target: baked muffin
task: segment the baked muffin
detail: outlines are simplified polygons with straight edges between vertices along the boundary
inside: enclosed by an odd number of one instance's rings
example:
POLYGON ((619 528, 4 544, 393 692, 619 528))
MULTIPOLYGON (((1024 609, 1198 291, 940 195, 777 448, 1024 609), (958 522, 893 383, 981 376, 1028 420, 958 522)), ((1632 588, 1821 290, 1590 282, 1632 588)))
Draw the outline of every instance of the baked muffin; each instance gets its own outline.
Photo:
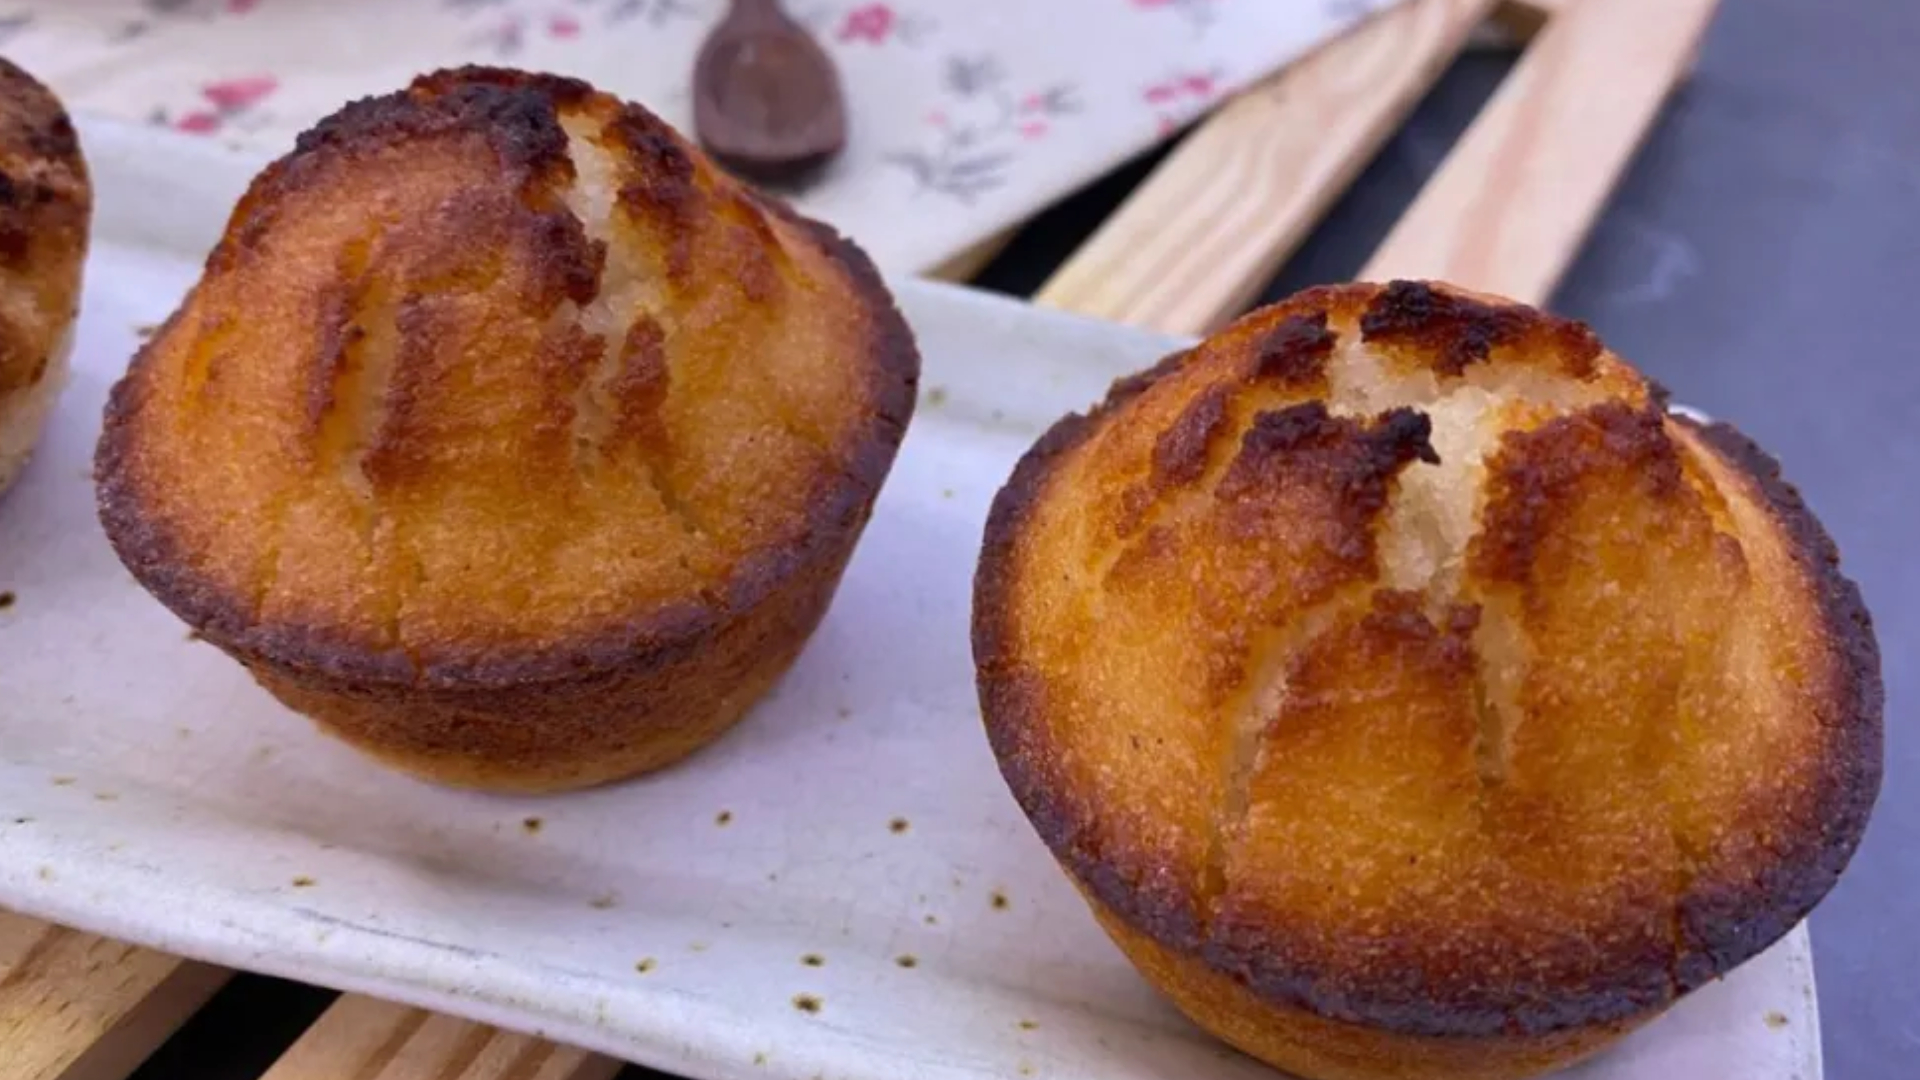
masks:
POLYGON ((985 726, 1008 784, 1101 923, 1137 967, 1198 1023, 1266 1062, 1315 1080, 1520 1077, 1542 1073, 1593 1052, 1779 939, 1825 895, 1856 848, 1881 774, 1881 691, 1871 622, 1823 530, 1766 456, 1730 428, 1670 416, 1660 393, 1578 323, 1436 284, 1398 283, 1315 289, 1258 312, 1117 386, 1095 411, 1063 419, 1023 459, 993 505, 976 582, 973 639, 985 726))
POLYGON ((0 494, 10 486, 30 457, 65 382, 91 223, 92 197, 89 175, 77 135, 61 103, 48 89, 13 64, 0 57, 0 494))
POLYGON ((191 292, 113 389, 97 454, 100 516, 119 556, 145 587, 288 706, 392 765, 449 784, 504 791, 553 791, 629 777, 678 760, 731 726, 792 662, 828 606, 911 418, 919 361, 911 336, 871 263, 849 242, 727 178, 655 115, 568 79, 469 67, 423 76, 403 92, 354 102, 320 123, 250 185, 191 292))

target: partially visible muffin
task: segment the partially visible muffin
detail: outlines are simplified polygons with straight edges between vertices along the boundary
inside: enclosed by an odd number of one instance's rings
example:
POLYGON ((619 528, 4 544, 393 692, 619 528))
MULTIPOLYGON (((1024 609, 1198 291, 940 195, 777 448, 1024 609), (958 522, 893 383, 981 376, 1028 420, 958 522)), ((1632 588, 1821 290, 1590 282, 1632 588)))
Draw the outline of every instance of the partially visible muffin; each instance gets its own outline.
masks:
POLYGON ((1091 415, 1066 417, 1025 456, 991 510, 975 590, 974 645, 986 731, 1013 793, 1120 948, 1194 1020, 1255 1056, 1311 1080, 1506 1078, 1540 1074, 1588 1055, 1774 943, 1828 892, 1859 842, 1881 779, 1882 700, 1872 624, 1825 533, 1770 460, 1730 428, 1670 416, 1660 393, 1580 324, 1434 283, 1398 282, 1312 290, 1253 314, 1115 389, 1091 415))
POLYGON ((285 703, 386 762, 440 782, 496 790, 552 792, 658 769, 714 739, 764 694, 808 639, 834 594, 911 417, 919 362, 911 335, 870 262, 849 242, 727 178, 655 115, 568 79, 469 67, 422 77, 402 92, 355 102, 320 123, 250 185, 196 286, 113 391, 98 452, 101 518, 117 551, 141 583, 285 703))
POLYGON ((66 379, 73 327, 79 311, 82 273, 89 243, 92 203, 90 179, 78 137, 62 104, 48 89, 14 64, 0 57, 0 493, 12 484, 32 454, 66 379))

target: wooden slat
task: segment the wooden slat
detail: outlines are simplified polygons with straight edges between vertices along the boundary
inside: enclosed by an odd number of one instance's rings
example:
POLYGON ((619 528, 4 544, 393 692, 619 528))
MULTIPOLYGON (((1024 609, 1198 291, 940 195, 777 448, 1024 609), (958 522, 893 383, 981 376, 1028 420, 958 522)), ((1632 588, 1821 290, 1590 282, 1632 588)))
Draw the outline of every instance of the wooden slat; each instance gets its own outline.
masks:
POLYGON ((1716 5, 1715 0, 1572 0, 1541 32, 1362 273, 1362 278, 1436 277, 1520 299, 1545 301, 1559 282, 1672 88, 1684 77, 1716 5))
POLYGON ((123 1080, 224 983, 230 972, 0 911, 0 1080, 123 1080))
POLYGON ((350 994, 339 999, 266 1074, 263 1080, 598 1080, 610 1080, 621 1066, 617 1061, 527 1036, 350 994))
POLYGON ((1037 303, 1164 331, 1209 330, 1236 314, 1339 196, 1459 51, 1471 29, 1491 7, 1491 0, 1408 0, 1227 104, 1173 152, 1035 297, 1037 303))
POLYGON ((926 273, 925 277, 948 282, 962 283, 972 279, 999 255, 1018 233, 1017 228, 988 238, 952 256, 926 273))
POLYGON ((1541 31, 1552 17, 1574 0, 1503 0, 1495 8, 1492 14, 1494 22, 1519 41, 1529 41, 1541 31))

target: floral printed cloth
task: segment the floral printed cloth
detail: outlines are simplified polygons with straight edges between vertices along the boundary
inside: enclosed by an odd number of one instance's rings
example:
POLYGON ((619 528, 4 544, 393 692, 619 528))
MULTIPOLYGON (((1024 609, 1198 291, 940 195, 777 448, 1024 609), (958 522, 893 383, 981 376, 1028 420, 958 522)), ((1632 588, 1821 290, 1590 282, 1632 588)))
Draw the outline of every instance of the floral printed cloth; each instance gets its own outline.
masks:
MULTIPOLYGON (((1199 115, 1223 95, 1280 68, 1393 0, 789 0, 787 7, 829 47, 841 69, 850 111, 849 147, 830 171, 794 199, 800 207, 851 234, 889 270, 923 271, 1017 223, 1199 115)), ((397 88, 423 70, 463 62, 488 62, 576 75, 648 106, 683 130, 691 130, 690 71, 699 43, 724 10, 726 0, 0 0, 0 52, 52 85, 74 109, 110 114, 278 152, 301 130, 349 99, 397 88)))

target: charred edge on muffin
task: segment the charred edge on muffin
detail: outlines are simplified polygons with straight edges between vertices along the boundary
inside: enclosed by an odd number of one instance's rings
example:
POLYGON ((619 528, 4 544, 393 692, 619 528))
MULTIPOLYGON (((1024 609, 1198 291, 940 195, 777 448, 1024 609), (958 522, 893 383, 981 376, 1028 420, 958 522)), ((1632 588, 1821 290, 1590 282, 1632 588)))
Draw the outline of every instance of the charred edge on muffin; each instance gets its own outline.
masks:
POLYGON ((1413 348, 1433 357, 1432 366, 1442 376, 1459 377, 1470 365, 1488 360, 1493 350, 1538 334, 1551 342, 1566 374, 1581 381, 1591 378, 1604 348, 1597 335, 1586 324, 1551 316, 1525 305, 1493 305, 1449 291, 1438 290, 1424 282, 1396 280, 1378 291, 1359 320, 1363 341, 1413 348))
POLYGON ((1312 314, 1289 316, 1270 330, 1256 348, 1254 377, 1275 380, 1287 386, 1314 386, 1324 381, 1326 363, 1339 339, 1328 327, 1328 314, 1323 310, 1312 314))
POLYGON ((1657 406, 1638 408, 1621 402, 1609 402, 1555 418, 1533 430, 1507 432, 1502 439, 1502 451, 1489 457, 1484 514, 1468 555, 1476 577, 1495 582, 1522 582, 1529 578, 1541 542, 1555 526, 1554 516, 1571 502, 1584 477, 1598 469, 1628 469, 1658 502, 1672 498, 1684 485, 1679 451, 1665 429, 1665 412, 1657 406))
POLYGON ((1711 887, 1699 882, 1680 910, 1685 949, 1676 961, 1676 980, 1682 992, 1698 987, 1756 956, 1788 933, 1825 897, 1846 869, 1864 833, 1882 782, 1884 691, 1879 650, 1872 619, 1857 585, 1842 572, 1837 545, 1771 456, 1732 425, 1673 417, 1671 421, 1697 434, 1731 466, 1752 480, 1773 518, 1788 537, 1797 568, 1817 597, 1826 638, 1836 657, 1827 698, 1832 713, 1825 718, 1819 789, 1811 817, 1822 826, 1818 834, 1793 836, 1790 851, 1754 878, 1711 887))
MULTIPOLYGON (((874 264, 861 248, 824 223, 805 218, 777 199, 742 191, 739 206, 777 217, 821 249, 866 315, 865 365, 871 415, 850 437, 840 472, 822 479, 798 542, 744 558, 706 606, 681 605, 541 655, 500 658, 473 655, 420 664, 402 648, 371 649, 315 627, 261 625, 247 602, 191 570, 189 554, 141 511, 129 460, 137 451, 131 431, 152 349, 176 323, 184 304, 140 350, 110 393, 95 461, 98 511, 120 558, 148 589, 207 639, 247 661, 379 686, 460 687, 482 694, 511 685, 592 683, 693 653, 739 615, 769 600, 796 569, 822 557, 850 530, 864 528, 915 410, 920 363, 916 339, 874 264)), ((571 178, 573 166, 557 110, 597 96, 583 81, 468 66, 423 76, 406 90, 352 103, 299 138, 293 151, 264 170, 235 209, 226 235, 207 260, 206 275, 225 273, 267 233, 275 202, 296 188, 321 182, 317 172, 336 156, 350 158, 428 136, 484 137, 524 189, 542 174, 571 178)), ((637 105, 625 104, 615 124, 623 141, 642 152, 662 175, 626 192, 649 206, 695 207, 697 167, 663 122, 637 105)), ((569 296, 596 285, 605 253, 584 240, 584 229, 560 206, 541 203, 535 219, 567 217, 544 231, 539 252, 554 263, 548 279, 569 296)), ((755 233, 780 241, 763 220, 755 233)))
POLYGON ((354 100, 296 138, 293 160, 327 151, 355 154, 363 150, 443 135, 483 136, 500 157, 502 165, 513 171, 537 171, 569 161, 566 135, 554 117, 558 108, 586 101, 594 95, 591 86, 578 80, 481 66, 467 66, 420 75, 407 89, 354 100))
POLYGON ((1111 384, 1103 402, 1095 408, 1113 409, 1144 393, 1160 381, 1182 369, 1192 353, 1192 349, 1182 349, 1166 354, 1146 369, 1117 379, 1111 384))
POLYGON ((1223 481, 1223 495, 1232 497, 1236 488, 1256 482, 1256 476, 1304 451, 1333 449, 1355 443, 1361 450, 1343 490, 1363 489, 1371 499, 1363 508, 1369 517, 1385 503, 1384 480, 1414 458, 1435 465, 1440 460, 1430 443, 1431 421, 1426 414, 1408 407, 1390 409, 1369 425, 1332 415, 1323 401, 1316 400, 1258 414, 1242 438, 1242 452, 1223 481))
POLYGON ((1187 485, 1199 480, 1205 471, 1212 441, 1227 418, 1227 406, 1231 387, 1217 384, 1198 395, 1156 441, 1152 451, 1150 487, 1155 490, 1187 485))

